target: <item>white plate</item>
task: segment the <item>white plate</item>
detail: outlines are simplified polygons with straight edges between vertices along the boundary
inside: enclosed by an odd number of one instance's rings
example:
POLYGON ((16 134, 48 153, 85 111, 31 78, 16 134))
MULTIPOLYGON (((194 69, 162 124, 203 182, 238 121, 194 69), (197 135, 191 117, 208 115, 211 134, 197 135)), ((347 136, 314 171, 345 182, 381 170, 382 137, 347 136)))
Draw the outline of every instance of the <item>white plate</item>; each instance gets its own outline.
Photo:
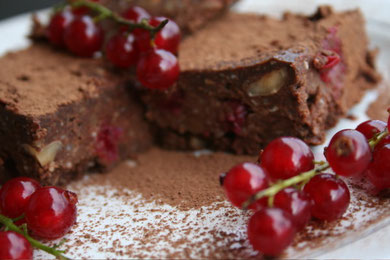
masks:
MULTIPOLYGON (((184 212, 168 205, 158 205, 152 202, 145 201, 141 196, 133 191, 128 191, 132 198, 117 196, 115 188, 96 186, 83 187, 83 182, 70 185, 70 189, 77 190, 80 198, 78 224, 71 234, 67 235, 68 255, 73 258, 116 258, 145 257, 162 258, 177 253, 177 257, 183 258, 187 257, 198 258, 214 250, 216 238, 208 233, 209 229, 234 235, 218 242, 218 247, 225 247, 233 250, 244 246, 243 252, 248 256, 256 254, 247 245, 245 228, 246 217, 239 210, 233 209, 234 214, 238 215, 237 222, 225 216, 225 212, 231 209, 227 202, 220 209, 216 210, 211 207, 205 207, 202 211, 194 210, 184 212), (174 242, 183 238, 183 233, 190 222, 193 229, 184 236, 192 242, 190 253, 185 253, 188 243, 174 246, 174 242), (139 239, 144 237, 144 228, 151 228, 157 230, 154 240, 150 245, 146 245, 139 239), (172 231, 164 230, 156 220, 159 214, 165 219, 172 231), (195 248, 196 242, 210 238, 210 242, 195 248), (111 231, 119 227, 127 229, 126 233, 111 231), (204 217, 199 219, 199 214, 204 217), (107 230, 107 234, 101 233, 107 230), (199 235, 204 231, 205 235, 199 235)), ((354 219, 347 219, 336 231, 346 236, 329 237, 321 246, 311 248, 305 245, 303 251, 293 248, 287 249, 287 257, 291 258, 319 256, 321 258, 390 258, 390 229, 388 225, 390 218, 386 217, 370 225, 365 226, 366 221, 377 219, 379 214, 388 214, 389 210, 382 212, 370 212, 364 206, 361 212, 354 215, 354 219), (351 225, 352 220, 355 225, 355 230, 348 230, 344 227, 351 225)), ((236 9, 240 11, 255 11, 277 15, 283 10, 289 9, 293 11, 312 12, 318 3, 329 2, 336 5, 339 9, 361 5, 367 17, 369 17, 368 30, 373 45, 381 47, 381 53, 378 60, 380 69, 387 78, 390 66, 390 40, 389 36, 390 28, 385 22, 390 20, 386 11, 390 6, 386 1, 341 1, 290 1, 249 0, 240 2, 236 9)), ((0 42, 0 54, 10 50, 19 49, 27 46, 28 42, 25 38, 30 26, 29 15, 23 15, 0 22, 0 34, 2 38, 0 42)), ((370 91, 365 97, 360 104, 351 110, 352 114, 358 117, 355 121, 344 119, 333 129, 329 132, 328 137, 341 128, 354 128, 357 123, 367 119, 365 111, 371 101, 376 99, 377 95, 376 91, 370 91)), ((35 258, 51 258, 43 252, 35 251, 35 258)), ((316 147, 317 158, 321 157, 323 147, 316 147)), ((232 253, 231 258, 243 256, 232 253)), ((88 175, 83 181, 88 182, 88 175)))

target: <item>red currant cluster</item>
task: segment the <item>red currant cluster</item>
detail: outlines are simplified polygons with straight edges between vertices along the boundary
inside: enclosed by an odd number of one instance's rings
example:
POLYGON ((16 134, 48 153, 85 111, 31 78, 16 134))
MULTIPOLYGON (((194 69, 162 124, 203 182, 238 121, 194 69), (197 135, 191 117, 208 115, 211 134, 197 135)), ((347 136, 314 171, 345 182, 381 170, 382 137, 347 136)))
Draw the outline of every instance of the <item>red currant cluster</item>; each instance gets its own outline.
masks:
POLYGON ((248 238, 254 249, 260 251, 266 255, 275 256, 279 255, 285 248, 291 244, 297 231, 302 230, 312 217, 325 221, 332 221, 341 217, 347 209, 350 202, 350 193, 346 183, 338 176, 366 178, 379 190, 390 188, 390 136, 388 132, 390 121, 386 123, 378 120, 369 120, 359 125, 356 130, 343 130, 335 134, 324 152, 327 162, 315 162, 313 153, 307 145, 298 138, 290 137, 282 137, 274 140, 260 153, 258 163, 242 163, 232 168, 229 172, 221 175, 221 183, 230 202, 237 207, 255 210, 248 223, 248 238), (330 168, 334 171, 336 175, 323 172, 330 168))
POLYGON ((36 181, 30 178, 24 177, 18 177, 10 180, 3 185, 0 190, 0 223, 4 225, 4 231, 0 231, 0 259, 32 259, 33 252, 32 247, 36 247, 46 251, 58 257, 62 257, 61 251, 43 245, 30 236, 42 239, 51 240, 59 238, 65 235, 76 222, 77 210, 76 206, 77 202, 77 194, 64 190, 58 187, 49 186, 43 187, 36 181))
POLYGON ((65 47, 74 54, 84 57, 91 57, 97 52, 104 49, 107 59, 114 65, 120 68, 128 68, 136 66, 136 72, 139 82, 146 87, 152 89, 167 89, 177 81, 179 74, 179 66, 176 56, 181 38, 180 27, 173 21, 164 17, 152 17, 143 8, 135 6, 127 10, 121 15, 117 14, 97 3, 99 0, 80 0, 73 1, 52 17, 47 29, 47 35, 50 42, 59 47, 65 47), (112 19, 118 24, 116 33, 109 39, 104 48, 105 33, 100 24, 103 19, 112 19))

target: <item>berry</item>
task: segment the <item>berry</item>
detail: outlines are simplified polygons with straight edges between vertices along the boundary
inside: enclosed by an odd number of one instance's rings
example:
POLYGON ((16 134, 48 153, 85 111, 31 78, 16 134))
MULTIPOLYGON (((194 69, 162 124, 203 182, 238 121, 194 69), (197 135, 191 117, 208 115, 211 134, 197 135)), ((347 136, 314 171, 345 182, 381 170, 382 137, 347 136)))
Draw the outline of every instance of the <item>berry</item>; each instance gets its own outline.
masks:
POLYGON ((102 28, 94 22, 92 17, 84 15, 86 16, 77 17, 73 20, 66 29, 64 37, 67 48, 72 52, 77 55, 84 57, 91 57, 96 52, 100 50, 102 46, 104 38, 104 34, 102 28))
POLYGON ((369 120, 362 123, 357 126, 356 130, 362 133, 366 138, 368 140, 374 137, 374 135, 385 130, 386 126, 386 123, 382 121, 378 120, 369 120))
MULTIPOLYGON (((85 6, 79 6, 81 7, 76 7, 72 8, 72 13, 75 15, 79 16, 86 15, 91 12, 91 9, 89 7, 85 6)), ((88 1, 95 2, 99 2, 99 0, 90 0, 88 1)))
POLYGON ((248 226, 248 237, 250 242, 254 249, 270 256, 277 256, 281 254, 283 250, 289 246, 292 242, 296 231, 293 222, 289 213, 279 208, 265 208, 255 213, 250 219, 248 226))
MULTIPOLYGON (((155 39, 155 43, 157 47, 157 48, 166 50, 172 53, 177 54, 181 37, 180 29, 178 25, 172 20, 168 19, 168 23, 156 34, 155 39)), ((163 17, 154 17, 150 20, 150 24, 153 26, 157 26, 162 22, 168 18, 163 17)))
POLYGON ((311 201, 309 196, 305 193, 301 191, 297 190, 293 188, 285 188, 285 189, 276 194, 274 198, 274 206, 282 209, 290 213, 295 227, 299 230, 303 229, 309 221, 311 217, 311 201))
POLYGON ((47 29, 47 34, 50 42, 55 45, 61 47, 65 47, 65 42, 64 37, 65 31, 68 25, 73 21, 74 17, 73 13, 68 10, 64 10, 64 11, 56 13, 51 19, 49 25, 47 29))
POLYGON ((136 48, 134 35, 127 33, 119 33, 111 38, 108 42, 106 46, 106 55, 109 61, 113 64, 118 67, 125 68, 135 65, 138 59, 138 51, 136 48))
POLYGON ((33 249, 29 242, 28 242, 24 236, 15 232, 11 231, 0 232, 0 259, 33 259, 33 249))
POLYGON ((276 139, 269 143, 261 155, 260 161, 262 166, 266 169, 272 179, 276 180, 279 179, 287 179, 314 168, 314 156, 308 145, 299 139, 294 137, 281 137, 276 139))
POLYGON ((32 194, 41 187, 39 183, 35 180, 30 178, 24 177, 20 177, 9 180, 5 183, 0 190, 0 212, 6 216, 10 218, 15 218, 19 217, 23 214, 32 194))
POLYGON ((347 209, 350 201, 350 193, 348 188, 344 181, 331 174, 319 174, 312 178, 304 187, 304 192, 308 194, 312 201, 311 214, 315 217, 321 220, 332 221, 337 219, 341 217, 347 209))
POLYGON ((381 149, 381 148, 387 144, 390 144, 390 135, 385 136, 383 139, 380 140, 378 144, 376 144, 374 149, 373 156, 374 157, 375 157, 375 153, 381 149))
POLYGON ((149 13, 146 10, 141 7, 137 6, 133 6, 125 11, 122 15, 122 17, 133 22, 141 22, 142 19, 149 19, 150 17, 149 13))
POLYGON ((340 131, 333 136, 328 146, 325 150, 325 156, 331 167, 336 174, 348 177, 357 176, 364 172, 367 168, 371 160, 372 156, 371 150, 369 145, 364 135, 356 130, 351 130, 348 129, 340 131))
POLYGON ((152 49, 140 58, 137 68, 136 74, 139 81, 146 87, 152 89, 158 89, 163 90, 167 89, 174 84, 177 80, 179 76, 179 65, 176 57, 171 53, 167 51, 163 50, 156 49, 152 49))
POLYGON ((118 160, 119 156, 118 144, 120 139, 123 134, 123 129, 111 125, 106 123, 103 123, 97 135, 95 146, 96 151, 101 163, 110 163, 118 160))
MULTIPOLYGON (((148 22, 153 26, 158 26, 162 22, 167 19, 168 19, 168 23, 155 35, 154 43, 157 48, 166 50, 174 54, 177 54, 181 38, 181 34, 179 26, 175 22, 167 18, 163 17, 154 17, 148 22)), ((135 29, 133 32, 136 37, 137 46, 141 52, 145 52, 149 51, 152 47, 150 37, 150 33, 143 29, 135 29)))
POLYGON ((76 221, 77 210, 76 208, 77 198, 76 194, 57 187, 44 187, 37 190, 31 197, 26 209, 26 222, 33 235, 45 239, 56 239, 61 237, 67 233, 76 221))
POLYGON ((379 190, 385 189, 386 188, 390 188, 390 144, 385 144, 374 152, 374 156, 373 160, 370 164, 367 171, 367 175, 370 182, 379 190))
POLYGON ((230 101, 227 103, 230 110, 226 116, 226 120, 230 125, 229 130, 238 135, 240 135, 242 131, 242 129, 245 123, 247 114, 248 114, 248 110, 246 106, 243 104, 237 101, 230 101))
MULTIPOLYGON (((234 206, 241 207, 243 203, 247 201, 250 197, 258 192, 267 188, 268 186, 268 177, 266 171, 262 167, 252 163, 242 163, 232 168, 226 175, 223 182, 223 187, 225 191, 226 195, 229 200, 234 206)), ((264 207, 267 203, 267 199, 265 198, 254 203, 249 207, 252 209, 258 209, 264 207)))

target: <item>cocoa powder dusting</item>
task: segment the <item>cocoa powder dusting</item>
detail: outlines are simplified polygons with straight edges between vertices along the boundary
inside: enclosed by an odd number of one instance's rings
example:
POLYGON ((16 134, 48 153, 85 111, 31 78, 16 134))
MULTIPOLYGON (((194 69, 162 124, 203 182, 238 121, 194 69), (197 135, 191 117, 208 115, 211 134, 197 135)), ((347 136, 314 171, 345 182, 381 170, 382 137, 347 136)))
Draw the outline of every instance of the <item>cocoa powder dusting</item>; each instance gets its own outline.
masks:
POLYGON ((387 111, 387 110, 390 106, 390 83, 386 82, 383 82, 378 88, 378 96, 377 100, 373 102, 370 106, 367 111, 367 115, 372 119, 376 119, 386 121, 389 115, 387 111))
POLYGON ((239 163, 248 161, 253 163, 257 158, 248 156, 238 156, 222 153, 216 153, 205 155, 196 156, 192 153, 169 151, 164 151, 156 148, 138 157, 136 161, 124 163, 115 169, 108 176, 94 175, 91 181, 101 184, 109 185, 114 187, 120 192, 125 192, 124 189, 128 189, 140 192, 145 199, 167 204, 178 207, 181 210, 187 210, 210 205, 216 202, 220 202, 224 201, 224 195, 219 183, 219 174, 228 170, 233 166, 239 163))

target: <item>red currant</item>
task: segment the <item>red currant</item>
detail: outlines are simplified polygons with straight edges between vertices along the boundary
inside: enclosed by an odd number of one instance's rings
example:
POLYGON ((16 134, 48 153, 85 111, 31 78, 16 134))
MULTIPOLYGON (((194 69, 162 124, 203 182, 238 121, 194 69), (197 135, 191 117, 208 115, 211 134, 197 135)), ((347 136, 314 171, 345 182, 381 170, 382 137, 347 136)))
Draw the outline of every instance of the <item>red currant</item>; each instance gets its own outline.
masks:
POLYGON ((385 144, 374 152, 374 157, 368 168, 367 173, 368 178, 373 185, 379 190, 385 189, 386 188, 390 188, 390 144, 385 144))
POLYGON ((163 90, 167 89, 174 84, 177 80, 179 76, 179 65, 176 57, 171 53, 167 51, 158 49, 152 49, 140 58, 137 68, 136 74, 139 81, 146 87, 152 89, 158 89, 163 90))
MULTIPOLYGON (((153 26, 157 26, 166 19, 170 20, 156 35, 154 40, 155 46, 159 49, 163 49, 168 51, 174 54, 177 54, 181 37, 180 29, 178 25, 173 21, 167 18, 163 17, 154 17, 148 22, 153 26)), ((150 38, 150 34, 148 31, 141 29, 135 29, 133 32, 136 37, 137 46, 141 52, 146 52, 150 50, 152 46, 150 38)))
POLYGON ((64 11, 56 13, 51 19, 48 27, 47 30, 48 37, 50 42, 56 46, 65 47, 65 42, 64 38, 65 30, 69 24, 73 21, 74 17, 73 13, 68 10, 64 10, 64 11))
MULTIPOLYGON (((86 15, 91 12, 91 9, 89 7, 85 6, 82 6, 78 7, 72 8, 72 13, 75 15, 79 16, 86 15)), ((99 0, 90 0, 88 1, 95 2, 99 2, 99 0)))
POLYGON ((91 57, 96 52, 100 50, 102 46, 104 38, 104 33, 101 27, 94 22, 92 17, 84 15, 86 16, 77 17, 73 20, 66 29, 64 37, 67 48, 72 52, 77 55, 84 57, 91 57))
POLYGON ((312 178, 304 187, 304 192, 308 194, 312 201, 311 214, 315 217, 321 220, 332 221, 337 219, 341 217, 347 209, 350 201, 350 193, 348 188, 344 181, 334 175, 330 174, 319 174, 312 178))
POLYGON ((374 149, 373 156, 374 157, 375 157, 375 153, 378 151, 384 146, 388 144, 390 144, 390 135, 385 136, 383 139, 380 140, 378 144, 376 144, 374 149))
POLYGON ((115 66, 123 68, 127 68, 133 65, 135 65, 138 59, 138 51, 136 48, 134 35, 129 33, 120 33, 112 37, 108 42, 106 46, 106 55, 109 61, 115 65, 115 66))
MULTIPOLYGON (((244 202, 248 200, 251 196, 264 189, 268 187, 268 177, 266 171, 262 167, 252 163, 242 163, 232 168, 226 175, 223 182, 223 187, 225 191, 226 195, 229 200, 234 206, 241 207, 244 202)), ((255 203, 250 206, 251 209, 258 209, 264 207, 267 203, 267 199, 262 199, 255 203)))
POLYGON ((77 209, 76 210, 77 195, 69 191, 66 191, 57 187, 44 187, 37 190, 31 197, 26 209, 26 220, 28 227, 32 232, 33 235, 45 239, 56 239, 61 237, 67 233, 76 221, 77 209))
POLYGON ((261 164, 267 171, 272 179, 276 180, 279 179, 287 179, 303 172, 310 170, 314 168, 314 156, 311 150, 306 143, 297 138, 293 137, 281 137, 276 139, 269 143, 261 155, 260 160, 261 164))
POLYGON ((362 123, 357 126, 356 130, 360 132, 365 136, 367 140, 372 138, 376 134, 383 131, 386 127, 386 123, 382 121, 378 120, 369 120, 362 123))
MULTIPOLYGON (((389 114, 387 125, 387 128, 390 132, 390 116, 389 114)), ((390 113, 390 108, 388 108, 388 112, 390 113)))
POLYGON ((0 232, 0 259, 33 259, 33 249, 29 242, 28 242, 24 236, 15 232, 11 231, 4 232, 0 232))
POLYGON ((133 6, 125 11, 122 15, 122 17, 126 18, 126 19, 136 23, 141 22, 142 19, 149 19, 150 17, 149 13, 144 9, 141 7, 137 6, 133 6))
POLYGON ((279 208, 265 208, 255 213, 250 219, 248 226, 248 237, 250 242, 254 249, 270 256, 277 256, 281 254, 283 250, 289 246, 292 242, 296 232, 293 222, 289 213, 279 208))
POLYGON ((0 209, 1 213, 10 218, 15 218, 19 217, 23 214, 32 194, 41 187, 39 183, 35 180, 30 178, 24 177, 20 177, 9 180, 5 183, 0 190, 0 209))
MULTIPOLYGON (((168 19, 169 22, 156 34, 155 39, 155 43, 158 48, 166 50, 172 53, 177 54, 181 37, 180 29, 178 25, 172 20, 168 19)), ((150 24, 153 26, 157 26, 162 22, 168 18, 162 17, 154 17, 150 20, 150 24)))
POLYGON ((336 174, 348 177, 357 176, 364 172, 367 168, 371 160, 372 156, 371 150, 369 145, 364 135, 356 130, 351 130, 348 129, 340 131, 333 136, 328 146, 325 150, 325 156, 331 167, 336 174))
POLYGON ((293 188, 286 188, 275 195, 274 200, 274 206, 282 209, 290 213, 295 227, 299 230, 303 229, 309 221, 311 217, 311 201, 309 196, 305 193, 301 191, 297 190, 293 188))

